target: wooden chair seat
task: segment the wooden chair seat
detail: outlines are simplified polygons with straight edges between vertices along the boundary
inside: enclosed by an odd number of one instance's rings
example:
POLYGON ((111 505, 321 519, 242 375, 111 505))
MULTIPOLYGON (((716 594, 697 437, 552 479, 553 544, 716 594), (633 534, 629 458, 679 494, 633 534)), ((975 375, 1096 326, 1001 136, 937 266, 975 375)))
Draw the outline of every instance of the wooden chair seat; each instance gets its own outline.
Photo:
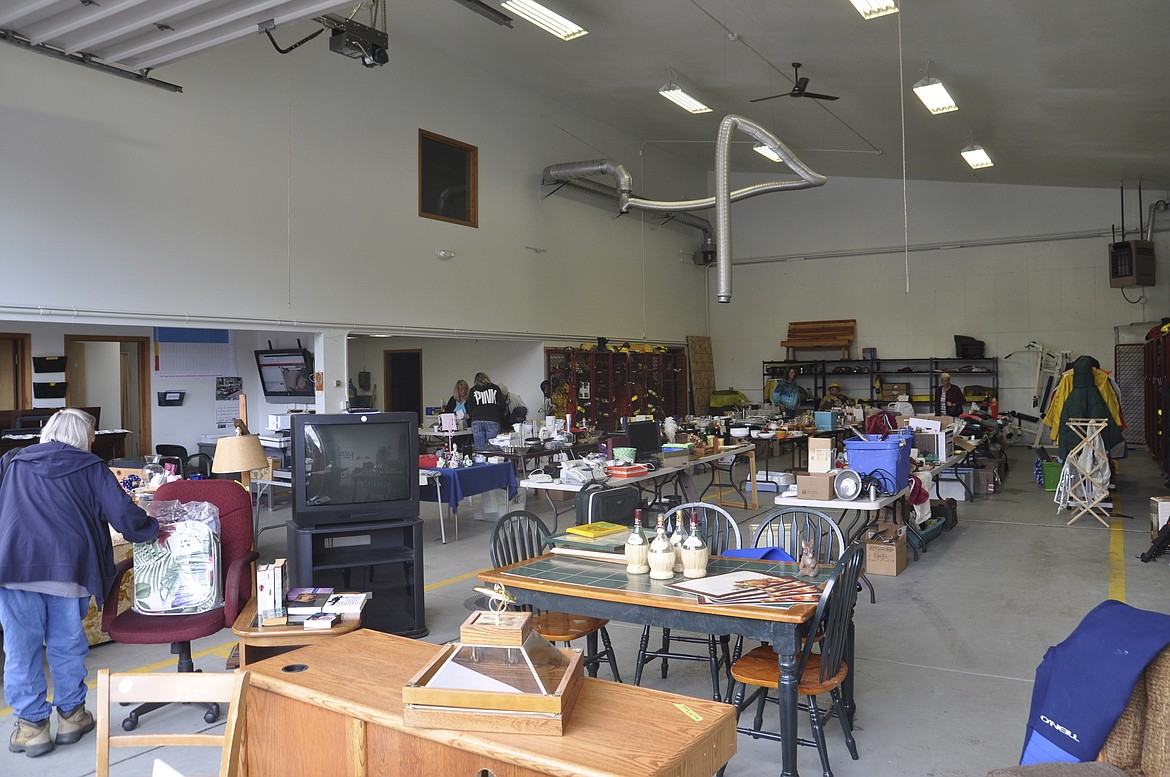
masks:
POLYGON ((534 613, 533 626, 540 635, 551 642, 569 642, 586 636, 599 630, 608 624, 609 620, 554 611, 534 613))
MULTIPOLYGON (((779 667, 776 654, 771 647, 766 645, 755 648, 735 662, 732 667, 732 675, 736 681, 749 685, 774 689, 778 687, 779 679, 779 667)), ((822 682, 820 678, 820 656, 812 653, 798 682, 798 694, 808 696, 816 696, 837 688, 844 680, 848 670, 847 664, 842 662, 840 668, 836 674, 822 682)))

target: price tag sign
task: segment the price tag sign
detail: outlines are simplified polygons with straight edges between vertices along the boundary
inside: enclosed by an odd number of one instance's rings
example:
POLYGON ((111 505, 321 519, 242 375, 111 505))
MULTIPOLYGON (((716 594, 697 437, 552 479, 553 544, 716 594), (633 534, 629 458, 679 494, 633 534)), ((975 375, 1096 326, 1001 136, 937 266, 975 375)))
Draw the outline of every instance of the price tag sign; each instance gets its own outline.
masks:
POLYGON ((440 415, 440 430, 448 432, 453 432, 458 431, 458 427, 456 415, 453 413, 444 413, 440 415))

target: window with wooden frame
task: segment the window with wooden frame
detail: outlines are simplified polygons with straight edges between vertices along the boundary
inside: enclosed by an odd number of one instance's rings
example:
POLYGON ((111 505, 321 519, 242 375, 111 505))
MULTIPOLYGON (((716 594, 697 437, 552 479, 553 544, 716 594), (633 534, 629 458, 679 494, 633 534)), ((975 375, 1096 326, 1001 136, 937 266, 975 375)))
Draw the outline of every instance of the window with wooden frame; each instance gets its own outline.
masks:
POLYGON ((419 216, 478 228, 477 180, 478 147, 420 129, 419 134, 419 216))

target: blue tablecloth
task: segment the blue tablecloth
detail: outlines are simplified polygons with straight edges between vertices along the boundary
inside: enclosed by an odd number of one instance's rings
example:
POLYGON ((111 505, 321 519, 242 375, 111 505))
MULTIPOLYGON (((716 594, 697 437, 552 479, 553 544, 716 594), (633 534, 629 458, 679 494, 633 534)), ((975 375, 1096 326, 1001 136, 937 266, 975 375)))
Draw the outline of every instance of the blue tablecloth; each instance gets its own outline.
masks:
MULTIPOLYGON (((507 462, 495 464, 486 463, 456 468, 435 468, 440 474, 440 488, 444 499, 452 510, 457 510, 460 502, 465 497, 497 489, 507 488, 510 500, 517 494, 518 484, 512 464, 507 462)), ((438 501, 433 489, 427 488, 420 493, 420 499, 424 501, 438 501)))

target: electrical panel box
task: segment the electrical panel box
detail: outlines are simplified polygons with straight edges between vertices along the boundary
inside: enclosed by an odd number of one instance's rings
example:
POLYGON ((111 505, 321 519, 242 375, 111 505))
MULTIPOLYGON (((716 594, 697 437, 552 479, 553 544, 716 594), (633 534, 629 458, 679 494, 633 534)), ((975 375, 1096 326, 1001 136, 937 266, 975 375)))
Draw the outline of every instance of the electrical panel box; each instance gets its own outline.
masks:
POLYGON ((1146 240, 1131 240, 1109 244, 1109 262, 1110 288, 1155 286, 1155 266, 1154 243, 1146 240))

